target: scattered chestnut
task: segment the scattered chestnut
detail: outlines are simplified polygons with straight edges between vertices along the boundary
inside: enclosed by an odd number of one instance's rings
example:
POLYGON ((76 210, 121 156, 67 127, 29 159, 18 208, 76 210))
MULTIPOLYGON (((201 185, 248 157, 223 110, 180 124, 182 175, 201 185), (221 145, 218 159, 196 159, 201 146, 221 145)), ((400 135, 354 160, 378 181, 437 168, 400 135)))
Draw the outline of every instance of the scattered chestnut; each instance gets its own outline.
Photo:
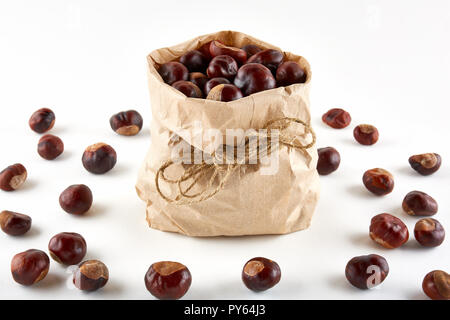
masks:
POLYGON ((264 291, 269 289, 275 286, 280 281, 281 275, 281 271, 279 265, 274 261, 261 257, 257 257, 250 260, 244 265, 242 273, 242 279, 247 288, 253 291, 264 291))
POLYGON ((332 147, 324 147, 326 148, 321 148, 317 149, 319 158, 318 156, 317 170, 320 175, 327 175, 337 170, 340 164, 340 155, 338 151, 334 148, 332 147))
POLYGON ((376 195, 381 196, 391 193, 394 187, 394 182, 393 175, 385 169, 378 168, 374 168, 366 171, 363 176, 363 182, 366 188, 371 192, 376 195))
POLYGON ((210 52, 212 57, 216 57, 218 56, 225 55, 230 57, 234 60, 240 65, 244 64, 245 63, 247 59, 247 55, 246 51, 242 50, 242 49, 230 46, 227 46, 218 41, 212 41, 210 44, 210 52))
POLYGON ((146 287, 149 292, 158 299, 171 300, 179 299, 184 296, 190 287, 192 280, 191 274, 187 267, 180 263, 169 261, 161 261, 151 265, 144 277, 146 287))
POLYGON ((241 49, 245 51, 247 55, 247 59, 254 55, 255 54, 261 51, 262 51, 262 49, 256 45, 252 44, 248 44, 241 48, 241 49))
POLYGON ((50 262, 49 258, 46 253, 40 250, 32 249, 23 252, 15 255, 11 262, 11 271, 13 278, 16 282, 25 286, 29 286, 34 284, 44 279, 48 272, 49 268, 50 262))
POLYGON ((48 160, 53 160, 63 153, 64 149, 64 145, 62 140, 58 137, 50 134, 45 134, 39 141, 37 150, 40 156, 45 159, 48 160))
POLYGON ((226 102, 235 100, 239 99, 243 97, 243 95, 239 88, 231 84, 220 84, 211 89, 206 99, 226 102))
POLYGON ((436 153, 427 153, 423 154, 414 155, 409 158, 409 162, 412 168, 420 174, 423 175, 431 175, 439 169, 441 165, 441 156, 436 153))
POLYGON ((424 278, 422 283, 422 287, 424 292, 430 299, 435 300, 450 300, 450 275, 444 271, 439 270, 435 270, 428 273, 424 278))
POLYGON ((410 215, 425 216, 431 216, 437 213, 438 209, 438 205, 435 199, 423 192, 419 191, 410 191, 405 197, 402 203, 402 207, 405 212, 410 215))
POLYGON ((86 254, 87 247, 85 239, 81 235, 76 233, 63 232, 56 235, 50 239, 48 246, 49 252, 51 257, 57 262, 61 264, 70 265, 74 265, 80 263, 86 254))
POLYGON ((207 74, 209 78, 214 78, 221 77, 231 79, 235 77, 238 70, 238 65, 235 60, 231 57, 226 55, 220 55, 213 58, 209 64, 207 70, 207 74))
POLYGON ((191 72, 203 72, 207 67, 210 59, 207 57, 201 52, 197 50, 191 50, 186 53, 180 57, 180 63, 181 63, 186 66, 190 73, 191 72))
POLYGON ((397 248, 406 243, 409 237, 409 233, 406 225, 398 218, 390 214, 384 213, 375 216, 371 219, 370 230, 370 235, 371 239, 386 248, 390 249, 397 248))
POLYGON ((73 274, 73 282, 76 287, 81 290, 86 291, 94 291, 99 289, 105 286, 108 281, 109 277, 109 273, 108 269, 104 263, 98 260, 86 260, 80 264, 73 274))
POLYGON ((375 144, 378 140, 379 136, 379 133, 376 127, 373 126, 368 124, 362 124, 355 127, 353 133, 355 140, 359 143, 363 145, 371 145, 375 144))
POLYGON ((188 97, 197 98, 202 98, 203 94, 200 88, 192 82, 190 81, 186 81, 182 80, 174 83, 172 86, 173 87, 188 97))
POLYGON ((220 84, 230 84, 230 82, 228 79, 221 77, 217 77, 219 78, 213 78, 207 81, 204 86, 204 91, 205 95, 208 95, 211 89, 220 84))
POLYGON ((161 65, 158 71, 165 83, 171 85, 177 81, 184 80, 188 80, 188 76, 189 72, 186 66, 179 62, 172 61, 161 65))
POLYGON ((293 61, 288 61, 280 64, 277 69, 276 74, 276 80, 278 86, 287 86, 298 83, 303 83, 306 81, 307 75, 305 71, 299 64, 293 61))
POLYGON ((336 129, 341 129, 346 127, 350 124, 351 120, 351 118, 350 114, 346 111, 342 109, 338 108, 333 108, 326 112, 322 117, 322 121, 329 126, 336 129))
POLYGON ((4 233, 14 236, 22 235, 29 231, 31 227, 32 221, 31 217, 27 215, 9 211, 2 211, 0 214, 0 226, 4 233))
POLYGON ((259 52, 255 54, 247 60, 247 63, 256 63, 261 64, 265 66, 274 74, 275 74, 278 67, 282 62, 284 57, 282 52, 272 49, 267 49, 259 52))
POLYGON ((368 255, 358 256, 351 259, 347 264, 345 270, 345 275, 348 281, 354 286, 360 289, 370 289, 380 284, 384 281, 387 276, 389 272, 389 267, 387 262, 385 258, 379 255, 375 254, 370 254, 368 255))
POLYGON ((50 130, 54 126, 55 120, 55 115, 53 111, 47 108, 41 108, 33 113, 29 120, 29 125, 32 130, 38 133, 43 133, 50 130))
POLYGON ((439 221, 435 219, 431 218, 425 218, 418 221, 415 225, 414 231, 414 235, 416 239, 422 246, 429 247, 436 247, 442 244, 445 238, 445 231, 443 227, 439 221))
POLYGON ((265 90, 271 89, 276 87, 276 82, 270 70, 261 64, 255 63, 247 63, 241 67, 238 71, 236 76, 234 80, 234 84, 242 91, 245 96, 258 92, 265 90))
POLYGON ((137 111, 133 110, 129 110, 127 111, 123 111, 118 113, 114 115, 110 118, 110 125, 113 131, 121 135, 127 136, 131 136, 135 135, 142 129, 143 121, 142 117, 137 111))
POLYGON ((107 172, 112 169, 115 165, 117 160, 117 155, 114 149, 110 146, 104 143, 96 143, 86 148, 83 154, 82 159, 82 163, 86 170, 92 173, 97 174, 102 174, 107 172))
POLYGON ((4 191, 13 191, 19 188, 25 181, 27 177, 27 171, 25 167, 20 163, 16 163, 16 164, 9 166, 0 172, 0 189, 4 191))
POLYGON ((62 209, 68 213, 77 215, 81 215, 87 212, 90 208, 92 204, 93 200, 93 196, 91 191, 89 187, 85 185, 81 184, 72 185, 65 189, 61 194, 59 198, 59 202, 62 209))
POLYGON ((206 83, 209 80, 207 76, 204 74, 200 72, 194 72, 189 74, 189 81, 193 82, 194 84, 202 90, 203 90, 206 83))

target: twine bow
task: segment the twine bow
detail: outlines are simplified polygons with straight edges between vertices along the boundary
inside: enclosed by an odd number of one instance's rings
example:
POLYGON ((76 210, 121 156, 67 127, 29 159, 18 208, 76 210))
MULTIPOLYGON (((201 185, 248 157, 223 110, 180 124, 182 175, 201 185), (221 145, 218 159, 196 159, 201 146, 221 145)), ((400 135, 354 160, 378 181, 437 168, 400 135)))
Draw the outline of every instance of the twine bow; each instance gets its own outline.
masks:
POLYGON ((268 156, 278 148, 279 144, 299 150, 305 151, 313 146, 317 140, 314 132, 310 125, 300 119, 285 117, 268 121, 263 129, 267 129, 267 133, 255 133, 250 135, 245 141, 245 157, 239 159, 236 152, 233 152, 233 159, 228 159, 228 163, 222 165, 223 159, 220 157, 227 153, 224 149, 212 153, 210 161, 203 160, 198 164, 193 164, 186 168, 179 178, 175 179, 170 179, 165 176, 164 171, 176 163, 172 160, 166 161, 158 170, 155 177, 155 183, 157 191, 161 197, 168 202, 180 205, 184 205, 202 202, 216 195, 219 191, 223 189, 225 184, 233 173, 242 166, 252 162, 250 160, 260 159, 262 155, 268 156), (298 135, 289 135, 288 129, 292 123, 302 124, 305 129, 304 135, 311 134, 311 142, 305 145, 298 140, 298 135), (177 194, 172 199, 162 192, 160 186, 160 180, 172 185, 176 185, 178 190, 177 194), (206 176, 211 175, 205 186, 199 191, 194 193, 190 193, 194 186, 199 185, 199 181, 206 176), (262 146, 252 147, 251 138, 262 139, 266 139, 267 143, 262 146), (273 132, 277 132, 278 144, 272 144, 273 132), (218 179, 217 185, 213 188, 214 182, 218 179))

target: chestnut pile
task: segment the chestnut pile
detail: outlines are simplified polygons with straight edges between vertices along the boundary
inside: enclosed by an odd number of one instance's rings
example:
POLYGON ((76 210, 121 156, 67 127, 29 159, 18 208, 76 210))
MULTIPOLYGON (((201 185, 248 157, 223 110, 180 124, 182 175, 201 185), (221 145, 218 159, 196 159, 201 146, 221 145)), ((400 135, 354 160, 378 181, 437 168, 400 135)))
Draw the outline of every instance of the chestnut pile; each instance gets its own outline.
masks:
POLYGON ((272 49, 263 49, 255 45, 250 44, 240 48, 228 46, 216 40, 210 42, 195 50, 189 51, 180 57, 178 61, 172 61, 161 65, 158 71, 164 82, 170 85, 189 97, 228 102, 262 91, 298 83, 304 83, 307 78, 306 71, 297 63, 293 61, 284 61, 284 54, 280 51, 272 49))

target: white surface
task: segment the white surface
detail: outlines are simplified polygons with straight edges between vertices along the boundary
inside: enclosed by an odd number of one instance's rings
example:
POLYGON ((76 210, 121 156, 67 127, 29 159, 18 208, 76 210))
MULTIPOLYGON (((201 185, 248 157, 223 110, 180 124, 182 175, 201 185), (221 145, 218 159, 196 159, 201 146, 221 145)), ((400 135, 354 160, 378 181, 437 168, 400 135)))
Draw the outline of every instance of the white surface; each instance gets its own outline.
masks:
POLYGON ((424 298, 420 285, 425 274, 434 269, 450 270, 450 238, 436 249, 419 248, 412 234, 416 219, 402 213, 401 204, 404 194, 415 189, 426 191, 438 200, 440 208, 436 217, 450 231, 448 182, 450 177, 448 134, 450 67, 450 1, 440 1, 235 1, 162 1, 158 4, 148 1, 35 1, 0 1, 0 151, 0 168, 21 161, 29 170, 29 179, 22 190, 11 193, 0 192, 0 208, 26 213, 33 217, 33 230, 23 238, 12 238, 0 232, 0 298, 87 299, 153 299, 144 286, 144 274, 151 263, 160 260, 175 260, 186 264, 192 272, 193 284, 185 298, 196 299, 260 298, 299 299, 417 299, 424 298), (149 146, 150 111, 146 80, 145 57, 152 49, 176 44, 198 35, 226 29, 239 30, 308 58, 313 69, 312 113, 319 146, 334 146, 341 152, 342 162, 338 171, 322 179, 322 196, 310 229, 289 235, 206 239, 190 238, 149 229, 144 218, 144 203, 139 200, 134 190, 137 171, 149 146), (98 258, 109 266, 111 279, 104 289, 89 295, 65 285, 70 276, 63 267, 52 261, 48 278, 32 288, 25 288, 13 282, 9 269, 12 255, 30 248, 46 249, 50 237, 61 231, 80 232, 88 242, 88 258, 98 258), (344 267, 354 255, 381 253, 389 262, 391 272, 380 288, 369 291, 354 289, 345 280, 344 267), (51 107, 56 113, 56 127, 50 132, 64 139, 66 151, 60 158, 52 162, 41 159, 35 150, 39 136, 28 128, 28 117, 39 107, 51 107), (411 239, 403 248, 385 251, 368 238, 368 229, 371 216, 388 211, 403 219, 409 227, 411 239), (282 279, 278 286, 262 294, 253 294, 242 285, 239 275, 244 262, 255 256, 266 256, 278 262, 282 270, 282 279), (85 146, 100 141, 110 143, 118 153, 118 163, 114 170, 103 176, 90 175, 81 165, 81 156, 85 146), (78 218, 64 213, 58 205, 58 195, 67 185, 84 182, 93 189, 95 205, 87 216, 78 218), (137 137, 120 137, 109 128, 108 118, 115 112, 134 107, 144 116, 145 126, 137 137), (362 172, 373 167, 384 167, 395 175, 395 189, 389 196, 378 198, 368 193, 361 184, 362 172), (443 156, 443 167, 433 176, 421 177, 409 167, 407 160, 411 154, 436 151, 443 156), (351 127, 339 131, 324 126, 320 119, 324 111, 339 105, 350 111, 353 118, 351 127), (362 147, 353 141, 352 128, 359 123, 373 123, 380 130, 380 141, 373 147, 362 147))

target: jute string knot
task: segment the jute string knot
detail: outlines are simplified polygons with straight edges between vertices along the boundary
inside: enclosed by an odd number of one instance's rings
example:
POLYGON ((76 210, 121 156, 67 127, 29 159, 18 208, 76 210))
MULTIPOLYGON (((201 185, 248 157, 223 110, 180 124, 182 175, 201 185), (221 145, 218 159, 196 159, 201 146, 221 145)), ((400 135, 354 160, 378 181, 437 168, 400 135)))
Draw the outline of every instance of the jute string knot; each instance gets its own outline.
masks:
POLYGON ((223 145, 217 150, 211 154, 207 161, 202 157, 201 163, 189 165, 176 180, 165 177, 165 171, 173 165, 178 164, 173 160, 167 160, 158 170, 155 177, 156 189, 160 196, 168 202, 180 205, 186 205, 201 202, 211 198, 224 188, 224 186, 232 174, 238 169, 243 166, 252 164, 270 155, 278 149, 280 145, 296 149, 296 150, 305 151, 313 146, 316 141, 315 133, 309 124, 297 118, 285 117, 268 121, 262 129, 266 129, 264 133, 255 131, 247 136, 244 142, 245 157, 239 157, 236 151, 240 146, 233 147, 234 151, 230 157, 227 151, 227 146, 223 145), (311 135, 311 141, 306 144, 302 144, 299 140, 299 134, 295 134, 289 133, 290 126, 295 123, 300 124, 304 127, 304 131, 303 135, 311 135), (160 187, 160 179, 166 183, 178 186, 176 194, 170 197, 163 192, 160 187), (208 182, 201 186, 200 180, 209 176, 208 182), (198 186, 200 190, 196 192, 191 192, 194 186, 198 186), (251 143, 256 139, 258 143, 251 143), (223 157, 226 156, 225 165, 223 157), (265 141, 262 145, 261 141, 265 141))

